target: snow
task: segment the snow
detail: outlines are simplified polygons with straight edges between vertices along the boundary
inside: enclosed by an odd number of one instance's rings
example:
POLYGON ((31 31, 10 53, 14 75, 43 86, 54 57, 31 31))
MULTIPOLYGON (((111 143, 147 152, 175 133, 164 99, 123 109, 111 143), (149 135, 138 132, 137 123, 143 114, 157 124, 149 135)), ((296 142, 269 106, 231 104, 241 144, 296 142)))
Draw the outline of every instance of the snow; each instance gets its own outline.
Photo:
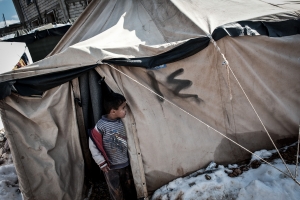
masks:
MULTIPOLYGON (((163 186, 154 193, 152 197, 153 200, 159 199, 162 200, 184 199, 188 200, 197 199, 224 199, 251 200, 255 199, 274 200, 283 200, 281 199, 298 200, 300 197, 300 186, 293 179, 288 176, 288 172, 285 166, 280 159, 276 159, 271 163, 277 168, 286 173, 284 174, 278 170, 267 164, 262 163, 257 169, 250 168, 248 171, 245 171, 240 175, 236 177, 229 177, 225 171, 232 172, 232 169, 239 167, 235 163, 227 166, 218 165, 212 161, 206 169, 201 169, 194 173, 186 177, 177 179, 163 186)), ((265 150, 255 152, 257 155, 263 158, 269 158, 276 150, 269 151, 265 150)), ((295 174, 295 165, 287 165, 292 173, 295 174)), ((254 155, 250 161, 257 160, 257 159, 254 155)), ((300 183, 300 175, 295 179, 300 183)), ((300 170, 298 165, 297 173, 300 174, 300 170)))
POLYGON ((16 173, 15 168, 13 164, 10 164, 6 165, 0 166, 0 199, 18 200, 22 200, 22 195, 19 189, 18 183, 18 179, 16 173))
POLYGON ((53 24, 53 28, 63 27, 64 26, 69 25, 73 25, 69 22, 65 24, 53 24))
MULTIPOLYGON (((47 29, 55 28, 64 27, 62 26, 73 25, 69 22, 68 22, 64 24, 52 24, 47 27, 47 29)), ((0 37, 0 41, 3 40, 7 40, 15 37, 15 33, 13 33, 2 37, 0 37)), ((36 27, 38 28, 35 28, 31 30, 26 34, 28 34, 35 33, 33 32, 37 31, 41 29, 41 27, 36 27)))
MULTIPOLYGON (((0 178, 0 199, 15 200, 23 200, 22 195, 19 189, 19 186, 18 179, 14 165, 12 164, 13 162, 12 157, 10 153, 2 153, 4 149, 1 149, 0 178)), ((3 130, 3 125, 0 117, 0 138, 1 138, 0 142, 3 142, 3 132, 1 132, 2 128, 3 130)))
POLYGON ((7 40, 15 37, 15 33, 11 34, 9 34, 5 36, 1 37, 0 36, 0 40, 7 40))
POLYGON ((3 125, 1 117, 0 118, 0 130, 3 129, 4 126, 3 125))
POLYGON ((67 23, 65 24, 48 24, 44 26, 38 27, 31 30, 26 34, 30 34, 36 32, 34 31, 44 30, 48 29, 61 27, 64 26, 71 25, 71 23, 67 23))
MULTIPOLYGON (((277 152, 275 151, 277 150, 269 150, 271 151, 263 150, 259 150, 261 151, 256 151, 255 154, 261 158, 264 158, 262 159, 270 157, 272 154, 273 153, 277 152)), ((252 156, 252 157, 251 161, 256 160, 257 160, 257 157, 256 156, 252 156)))

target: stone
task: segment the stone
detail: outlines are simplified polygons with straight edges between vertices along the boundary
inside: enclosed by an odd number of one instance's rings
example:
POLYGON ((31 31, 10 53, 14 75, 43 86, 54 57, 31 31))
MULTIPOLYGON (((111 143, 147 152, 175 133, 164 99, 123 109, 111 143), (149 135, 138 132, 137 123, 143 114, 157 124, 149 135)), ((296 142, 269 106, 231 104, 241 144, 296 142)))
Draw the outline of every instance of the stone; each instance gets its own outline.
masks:
POLYGON ((251 167, 251 168, 255 169, 259 167, 261 165, 261 161, 257 160, 253 160, 255 161, 252 161, 250 165, 251 167))
POLYGON ((211 177, 207 174, 205 174, 206 181, 207 180, 211 180, 211 177))

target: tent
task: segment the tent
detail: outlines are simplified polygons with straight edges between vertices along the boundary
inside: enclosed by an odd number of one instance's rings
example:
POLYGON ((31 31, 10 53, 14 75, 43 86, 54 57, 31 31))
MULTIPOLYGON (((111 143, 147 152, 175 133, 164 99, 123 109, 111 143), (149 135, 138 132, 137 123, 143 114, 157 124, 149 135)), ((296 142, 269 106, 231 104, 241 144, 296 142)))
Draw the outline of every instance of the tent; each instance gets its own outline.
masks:
POLYGON ((297 136, 300 116, 300 67, 300 25, 299 21, 300 5, 298 1, 280 0, 276 1, 262 0, 234 1, 206 0, 139 0, 104 0, 92 2, 67 32, 48 57, 25 68, 1 74, 0 81, 1 113, 8 136, 24 199, 82 199, 85 193, 84 180, 94 165, 88 151, 86 129, 92 127, 102 114, 101 109, 103 78, 110 89, 125 96, 128 104, 128 112, 124 122, 128 136, 130 160, 138 198, 147 198, 159 187, 176 178, 189 174, 213 161, 220 163, 238 162, 250 158, 250 153, 243 148, 253 151, 264 148, 274 148, 270 138, 278 145, 284 139, 297 136), (16 88, 17 92, 11 92, 12 85, 16 88))
POLYGON ((34 63, 33 62, 31 56, 27 47, 25 43, 19 42, 9 42, 1 41, 0 44, 0 53, 1 51, 0 57, 1 63, 0 72, 1 74, 7 72, 11 71, 19 61, 23 55, 24 54, 26 54, 28 64, 34 63))
MULTIPOLYGON (((29 63, 33 63, 32 60, 31 56, 25 43, 19 42, 5 42, 0 40, 0 53, 1 51, 0 57, 1 63, 0 72, 1 74, 12 70, 17 64, 19 62, 23 55, 26 55, 28 65, 29 63)), ((0 117, 0 131, 3 127, 1 116, 0 117)))
POLYGON ((32 30, 28 31, 25 29, 17 32, 14 36, 15 37, 5 39, 5 36, 3 40, 11 42, 21 42, 26 43, 27 46, 32 56, 32 59, 34 62, 42 59, 46 57, 53 49, 67 31, 71 26, 71 24, 70 23, 64 24, 60 24, 52 25, 51 23, 46 25, 36 28, 32 30))

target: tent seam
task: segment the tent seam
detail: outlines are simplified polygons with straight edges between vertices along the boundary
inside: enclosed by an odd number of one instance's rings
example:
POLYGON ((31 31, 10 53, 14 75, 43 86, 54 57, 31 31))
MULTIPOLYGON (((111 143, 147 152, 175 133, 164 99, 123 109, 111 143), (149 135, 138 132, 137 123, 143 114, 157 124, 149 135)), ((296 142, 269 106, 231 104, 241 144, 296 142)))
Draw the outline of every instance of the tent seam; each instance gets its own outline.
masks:
MULTIPOLYGON (((228 76, 228 88, 230 95, 230 104, 232 108, 232 98, 233 100, 232 94, 230 82, 229 75, 229 70, 228 72, 227 70, 228 76)), ((234 147, 233 148, 232 143, 230 143, 230 145, 232 152, 233 156, 235 156, 238 161, 238 158, 239 156, 235 154, 234 147)), ((239 143, 238 138, 236 135, 237 135, 235 130, 234 132, 234 136, 237 143, 239 143)), ((235 124, 234 113, 232 112, 234 124, 234 128, 235 126, 235 124)), ((224 48, 224 55, 226 55, 226 48, 224 48)), ((225 40, 221 40, 223 45, 224 46, 225 46, 224 41, 225 40)), ((228 68, 226 69, 228 70, 228 68)))
MULTIPOLYGON (((140 172, 141 176, 142 188, 143 188, 144 198, 147 198, 148 196, 147 183, 146 185, 145 171, 143 166, 143 162, 142 158, 141 151, 138 140, 137 133, 136 125, 136 121, 131 111, 131 116, 133 120, 133 122, 131 127, 133 134, 134 132, 134 137, 133 137, 135 145, 136 152, 138 153, 137 158, 139 165, 140 172)), ((120 82, 121 82, 122 87, 124 86, 120 73, 118 73, 120 82)), ((121 91, 124 91, 124 87, 123 90, 121 91)))
MULTIPOLYGON (((146 198, 148 197, 148 193, 146 181, 145 172, 143 165, 143 163, 140 146, 139 145, 137 134, 136 123, 136 121, 132 112, 131 113, 131 117, 133 121, 131 124, 132 125, 131 128, 133 135, 133 139, 135 146, 135 148, 137 155, 136 154, 137 158, 139 167, 139 170, 141 177, 140 177, 142 185, 141 186, 143 189, 144 198, 146 198)), ((118 86, 121 91, 124 91, 123 84, 124 86, 121 76, 121 74, 119 73, 116 74, 119 76, 119 79, 122 84, 122 89, 118 86)))
POLYGON ((139 2, 143 7, 146 12, 153 22, 157 29, 161 34, 163 37, 165 41, 165 42, 170 43, 166 38, 165 36, 157 25, 156 22, 151 16, 148 11, 145 7, 143 3, 141 2, 143 1, 139 1, 139 2))
MULTIPOLYGON (((68 86, 69 90, 70 90, 68 95, 70 95, 72 111, 73 111, 72 116, 74 117, 76 126, 78 133, 79 134, 72 134, 73 137, 73 135, 77 138, 72 137, 71 139, 72 145, 73 150, 72 151, 74 158, 76 158, 75 151, 75 143, 80 146, 81 150, 77 151, 81 153, 81 158, 83 161, 84 163, 84 156, 82 150, 82 146, 80 142, 81 140, 80 135, 79 124, 77 120, 76 107, 75 100, 75 93, 73 89, 74 89, 72 84, 69 81, 68 86)), ((79 199, 82 198, 84 191, 84 178, 85 174, 84 171, 85 166, 82 167, 82 162, 81 160, 80 165, 81 169, 83 169, 83 176, 81 176, 81 183, 79 180, 77 184, 78 188, 82 188, 82 191, 78 190, 77 193, 76 197, 79 199), (81 187, 78 186, 81 185, 81 187)))
MULTIPOLYGON (((93 10, 91 12, 87 12, 87 9, 85 9, 86 13, 90 13, 89 14, 77 29, 77 31, 84 25, 82 24, 86 24, 85 23, 96 9, 98 7, 93 7, 93 10)), ((56 45, 57 47, 61 41, 62 41, 66 38, 64 37, 68 35, 66 34, 61 38, 60 42, 56 45)), ((68 44, 66 43, 61 47, 59 52, 56 53, 60 53, 62 50, 62 49, 68 44)), ((47 57, 50 56, 55 55, 51 53, 56 49, 53 49, 48 55, 47 57)), ((71 28, 75 25, 73 24, 67 32, 69 32, 71 28)), ((91 3, 89 6, 90 8, 91 3)), ((81 16, 83 14, 82 12, 81 16)), ((75 27, 74 28, 75 30, 75 27)))

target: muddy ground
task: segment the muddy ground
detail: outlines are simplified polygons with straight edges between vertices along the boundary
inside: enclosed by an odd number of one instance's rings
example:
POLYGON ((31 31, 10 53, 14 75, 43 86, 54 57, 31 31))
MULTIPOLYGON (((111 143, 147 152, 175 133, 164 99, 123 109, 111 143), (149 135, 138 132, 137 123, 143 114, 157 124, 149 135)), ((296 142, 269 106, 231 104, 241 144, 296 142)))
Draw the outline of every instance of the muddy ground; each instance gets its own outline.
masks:
POLYGON ((84 200, 100 200, 98 199, 105 200, 110 200, 109 191, 106 182, 102 180, 99 181, 94 183, 92 183, 92 187, 89 191, 88 197, 84 200))

